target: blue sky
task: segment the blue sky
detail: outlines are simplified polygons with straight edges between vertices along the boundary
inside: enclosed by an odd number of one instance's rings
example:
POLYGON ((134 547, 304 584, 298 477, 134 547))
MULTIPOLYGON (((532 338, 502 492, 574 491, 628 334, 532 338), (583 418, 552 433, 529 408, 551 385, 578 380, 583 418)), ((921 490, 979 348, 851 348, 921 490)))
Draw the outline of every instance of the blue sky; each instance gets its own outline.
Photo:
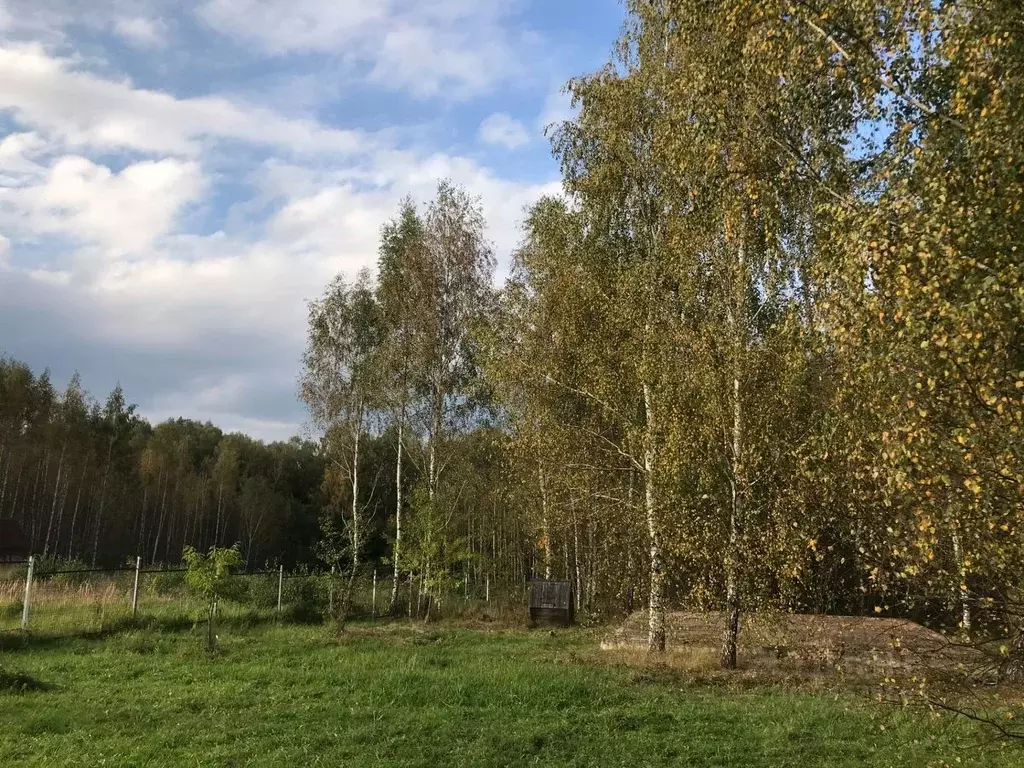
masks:
POLYGON ((100 398, 119 381, 148 418, 189 416, 272 440, 300 433, 304 415, 295 397, 307 299, 315 297, 334 274, 374 264, 378 230, 406 193, 426 201, 439 177, 451 177, 481 197, 500 265, 507 265, 525 205, 560 186, 542 126, 569 114, 561 88, 567 78, 594 70, 608 58, 625 11, 616 0, 188 0, 0 0, 0 350, 40 369, 49 367, 60 384, 75 370, 100 398))

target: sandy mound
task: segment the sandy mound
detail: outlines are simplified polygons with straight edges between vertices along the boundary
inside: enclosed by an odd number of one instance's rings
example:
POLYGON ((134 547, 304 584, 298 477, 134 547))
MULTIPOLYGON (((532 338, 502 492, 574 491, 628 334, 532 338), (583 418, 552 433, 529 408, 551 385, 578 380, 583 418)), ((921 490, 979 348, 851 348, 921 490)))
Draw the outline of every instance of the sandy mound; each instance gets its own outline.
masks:
MULTIPOLYGON (((955 650, 943 636, 911 621, 885 618, 764 613, 744 617, 740 627, 740 656, 769 656, 778 659, 819 663, 860 662, 872 665, 904 665, 926 657, 950 656, 955 650)), ((667 646, 669 650, 718 649, 721 645, 727 618, 723 613, 670 612, 666 616, 667 646)), ((602 640, 602 649, 623 649, 646 650, 648 617, 645 612, 632 614, 623 624, 602 640)))

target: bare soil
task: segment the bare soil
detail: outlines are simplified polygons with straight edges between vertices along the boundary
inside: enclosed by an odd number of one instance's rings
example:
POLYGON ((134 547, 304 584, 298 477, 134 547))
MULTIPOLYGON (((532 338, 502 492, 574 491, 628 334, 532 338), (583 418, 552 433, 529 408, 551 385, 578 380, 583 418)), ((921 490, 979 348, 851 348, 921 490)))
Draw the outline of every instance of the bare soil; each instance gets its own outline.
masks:
MULTIPOLYGON (((963 652, 942 635, 911 621, 887 618, 768 613, 745 616, 741 625, 739 652, 742 667, 770 661, 776 666, 807 669, 843 669, 850 672, 907 669, 927 660, 945 659, 946 663, 958 661, 963 652)), ((724 613, 669 612, 666 617, 666 644, 670 654, 699 655, 711 661, 722 643, 726 620, 724 613)), ((648 616, 642 612, 633 614, 601 641, 601 648, 607 651, 646 651, 648 616)))

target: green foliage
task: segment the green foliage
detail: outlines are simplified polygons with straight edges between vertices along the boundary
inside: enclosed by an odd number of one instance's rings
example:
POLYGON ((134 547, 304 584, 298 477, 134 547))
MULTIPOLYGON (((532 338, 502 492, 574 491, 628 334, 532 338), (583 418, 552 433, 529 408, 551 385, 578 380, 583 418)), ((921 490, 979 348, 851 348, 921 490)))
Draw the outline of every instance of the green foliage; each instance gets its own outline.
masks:
POLYGON ((439 607, 454 593, 461 582, 461 576, 473 557, 464 538, 453 534, 449 528, 450 516, 444 511, 450 509, 446 499, 439 497, 431 499, 429 489, 421 485, 413 489, 411 497, 408 537, 403 567, 416 574, 421 589, 428 598, 427 611, 428 616, 432 605, 439 607))
POLYGON ((186 566, 185 582, 187 587, 206 601, 211 602, 224 598, 228 594, 232 569, 237 567, 243 562, 237 545, 230 548, 212 547, 207 554, 200 553, 191 547, 186 548, 183 555, 183 560, 186 566))
POLYGON ((232 586, 231 570, 242 564, 242 558, 237 546, 229 548, 212 547, 208 553, 203 554, 190 547, 185 548, 183 559, 187 569, 184 581, 189 590, 201 597, 207 605, 207 630, 206 641, 208 652, 216 649, 215 627, 217 603, 230 595, 232 586))
POLYGON ((148 572, 143 575, 145 587, 158 596, 168 596, 180 593, 186 584, 186 574, 179 571, 158 571, 154 572, 148 572))

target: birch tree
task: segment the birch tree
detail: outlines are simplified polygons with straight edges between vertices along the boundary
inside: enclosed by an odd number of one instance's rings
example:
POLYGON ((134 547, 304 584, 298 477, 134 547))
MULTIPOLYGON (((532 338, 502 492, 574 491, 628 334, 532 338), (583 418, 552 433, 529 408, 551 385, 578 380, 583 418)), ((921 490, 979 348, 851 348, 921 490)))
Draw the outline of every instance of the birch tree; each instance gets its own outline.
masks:
POLYGON ((405 445, 410 408, 416 396, 413 353, 416 341, 414 324, 418 316, 417 309, 425 299, 410 281, 424 263, 424 235, 423 224, 411 199, 402 201, 397 217, 383 226, 379 251, 377 296, 382 327, 379 353, 375 363, 386 402, 396 428, 396 459, 394 472, 395 492, 395 532, 392 549, 393 576, 390 603, 395 606, 402 567, 404 488, 403 461, 407 460, 405 445))
MULTIPOLYGON (((325 481, 336 502, 340 499, 339 490, 344 489, 350 496, 350 506, 342 515, 349 573, 342 601, 342 627, 354 581, 361 566, 361 555, 364 544, 363 500, 360 490, 360 466, 361 448, 376 396, 373 363, 380 340, 379 310, 368 273, 363 272, 352 286, 340 276, 334 280, 320 299, 311 303, 309 310, 309 332, 300 391, 314 425, 322 431, 322 449, 328 465, 325 481)), ((334 531, 338 527, 328 519, 325 531, 334 531)), ((341 557, 340 545, 331 547, 335 557, 341 557)))

